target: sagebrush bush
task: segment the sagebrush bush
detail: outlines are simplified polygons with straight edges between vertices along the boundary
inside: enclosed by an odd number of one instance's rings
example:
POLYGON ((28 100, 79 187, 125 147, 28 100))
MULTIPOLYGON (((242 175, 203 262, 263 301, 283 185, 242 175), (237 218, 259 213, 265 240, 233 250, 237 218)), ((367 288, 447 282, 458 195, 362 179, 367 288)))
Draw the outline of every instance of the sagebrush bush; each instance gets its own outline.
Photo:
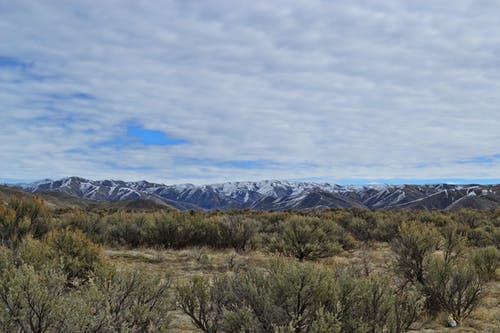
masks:
POLYGON ((54 265, 55 261, 50 248, 47 243, 42 240, 35 239, 28 237, 22 245, 20 250, 20 254, 23 262, 24 263, 35 268, 36 270, 40 270, 44 267, 54 265))
POLYGON ((90 283, 78 286, 67 287, 67 276, 60 266, 50 262, 37 269, 26 264, 16 267, 9 250, 0 252, 0 332, 50 333, 67 332, 165 332, 169 325, 172 306, 172 299, 169 292, 171 280, 169 276, 155 276, 139 272, 116 271, 113 267, 101 267, 90 283))
POLYGON ((296 218, 319 220, 326 225, 333 221, 335 240, 346 250, 357 248, 363 243, 371 243, 375 241, 392 242, 399 234, 399 228, 403 222, 414 221, 428 225, 433 225, 444 234, 446 227, 453 225, 458 235, 467 237, 470 245, 484 247, 489 245, 500 246, 500 228, 497 222, 499 211, 460 210, 456 211, 423 211, 383 210, 371 211, 363 209, 333 209, 298 212, 285 211, 281 212, 272 212, 245 210, 204 212, 198 211, 131 212, 85 211, 80 210, 61 212, 56 219, 58 228, 69 226, 83 230, 93 240, 100 243, 135 247, 140 246, 158 246, 177 249, 196 246, 205 246, 218 249, 231 248, 239 251, 243 248, 266 249, 280 237, 288 220, 296 218))
POLYGON ((297 216, 292 216, 283 222, 281 230, 275 234, 269 246, 271 251, 275 251, 287 256, 292 256, 300 260, 309 259, 309 260, 331 256, 340 252, 341 247, 338 241, 339 237, 339 227, 331 220, 321 220, 317 218, 312 218, 297 216))
POLYGON ((415 323, 422 313, 424 305, 424 298, 418 290, 410 286, 406 286, 406 287, 396 292, 392 304, 393 310, 389 319, 389 331, 393 333, 401 333, 409 331, 412 324, 415 323))
POLYGON ((378 332, 405 332, 420 316, 422 305, 421 296, 416 293, 414 289, 404 289, 396 291, 387 278, 381 275, 363 276, 349 269, 337 272, 310 264, 283 260, 275 260, 265 269, 253 268, 247 271, 223 276, 211 281, 204 277, 194 277, 190 281, 181 283, 177 289, 177 303, 179 308, 191 318, 194 325, 203 332, 378 332))
POLYGON ((95 242, 106 242, 109 240, 105 238, 109 232, 107 228, 109 225, 105 224, 105 218, 94 212, 77 209, 69 212, 65 214, 59 218, 59 228, 64 228, 69 227, 73 229, 78 229, 84 232, 88 236, 95 242))
POLYGON ((72 230, 67 228, 65 229, 53 231, 47 235, 46 240, 49 250, 49 257, 57 263, 67 276, 69 281, 76 279, 87 280, 103 263, 100 247, 92 242, 81 230, 72 230))
POLYGON ((444 226, 440 229, 442 236, 441 247, 443 251, 445 261, 448 263, 455 261, 462 258, 467 248, 467 239, 461 231, 456 223, 449 223, 448 225, 444 226))
POLYGON ((396 255, 396 270, 400 273, 407 279, 411 281, 416 281, 422 284, 424 283, 424 263, 429 257, 431 253, 437 249, 441 241, 438 229, 434 225, 426 223, 426 224, 414 221, 407 223, 403 223, 400 228, 399 233, 392 243, 392 248, 396 255))
MULTIPOLYGON (((225 301, 225 296, 223 292, 212 285, 208 278, 199 276, 195 276, 190 281, 177 285, 176 290, 176 302, 178 306, 191 320, 195 327, 206 333, 214 333, 219 332, 223 319, 223 313, 225 301)), ((213 284, 217 285, 218 281, 213 284)))
POLYGON ((26 332, 30 333, 45 332, 59 332, 63 321, 64 309, 62 305, 62 300, 64 293, 64 285, 65 277, 59 271, 49 268, 45 268, 40 271, 36 271, 30 266, 22 265, 18 268, 12 266, 11 269, 3 271, 0 278, 0 330, 3 332, 26 332))
POLYGON ((492 246, 488 246, 488 247, 476 249, 472 254, 472 258, 471 259, 476 271, 482 279, 487 281, 495 278, 496 274, 496 271, 500 264, 500 251, 496 248, 492 246))
POLYGON ((377 221, 376 226, 372 233, 373 238, 378 241, 382 241, 389 242, 393 240, 397 236, 401 222, 397 219, 393 218, 381 218, 377 221))
POLYGON ((256 235, 259 227, 257 222, 253 219, 237 216, 235 217, 229 216, 221 220, 219 228, 220 230, 220 242, 222 248, 233 248, 238 251, 242 251, 248 248, 256 235))
POLYGON ((171 280, 170 275, 153 275, 138 271, 117 271, 113 269, 106 269, 95 278, 95 283, 87 287, 82 298, 84 307, 88 304, 92 304, 91 312, 86 314, 86 318, 98 331, 111 332, 165 332, 169 327, 171 320, 170 312, 172 308, 172 299, 170 294, 171 280))
POLYGON ((5 246, 9 247, 12 251, 15 262, 17 266, 21 265, 22 261, 20 253, 20 248, 24 239, 29 235, 36 237, 40 237, 49 231, 52 225, 50 215, 43 202, 36 197, 16 196, 10 197, 7 206, 0 200, 0 240, 5 246))
POLYGON ((428 264, 427 273, 425 279, 424 289, 428 297, 428 301, 432 302, 431 307, 445 310, 453 315, 458 322, 470 315, 473 310, 477 307, 482 298, 484 291, 484 286, 473 268, 466 264, 453 264, 447 263, 443 258, 433 258, 428 264))

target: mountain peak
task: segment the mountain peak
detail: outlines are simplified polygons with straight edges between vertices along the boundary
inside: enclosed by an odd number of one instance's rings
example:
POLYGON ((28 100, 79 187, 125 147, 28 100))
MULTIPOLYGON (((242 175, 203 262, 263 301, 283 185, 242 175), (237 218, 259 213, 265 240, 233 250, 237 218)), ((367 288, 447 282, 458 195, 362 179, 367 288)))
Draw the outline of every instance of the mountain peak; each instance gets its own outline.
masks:
POLYGON ((326 183, 282 180, 242 181, 202 185, 198 186, 190 184, 174 185, 155 184, 144 180, 133 182, 117 180, 105 180, 95 181, 75 176, 55 180, 45 180, 17 186, 31 192, 48 191, 60 191, 77 197, 98 200, 116 201, 145 198, 158 200, 181 209, 305 209, 321 207, 339 208, 344 207, 362 207, 371 209, 386 208, 434 209, 459 208, 466 204, 475 207, 487 197, 488 207, 500 207, 500 185, 456 185, 450 184, 404 185, 373 184, 363 185, 343 185, 326 183), (465 196, 469 200, 462 200, 465 196))

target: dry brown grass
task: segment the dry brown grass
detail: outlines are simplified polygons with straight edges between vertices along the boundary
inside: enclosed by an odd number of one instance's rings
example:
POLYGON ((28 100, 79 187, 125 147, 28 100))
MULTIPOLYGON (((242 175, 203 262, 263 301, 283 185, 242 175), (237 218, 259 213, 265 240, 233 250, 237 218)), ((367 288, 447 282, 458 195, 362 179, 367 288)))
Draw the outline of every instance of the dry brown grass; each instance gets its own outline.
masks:
MULTIPOLYGON (((252 266, 262 266, 274 259, 275 255, 256 251, 239 253, 232 250, 215 250, 207 248, 194 248, 179 250, 172 250, 143 248, 141 249, 106 249, 105 253, 109 262, 121 267, 143 270, 155 273, 163 273, 170 272, 175 280, 180 281, 187 279, 195 275, 206 275, 211 276, 252 266)), ((497 271, 497 279, 486 284, 486 295, 480 307, 466 320, 459 327, 453 328, 446 327, 447 314, 443 313, 433 318, 426 318, 416 325, 413 332, 483 332, 500 333, 500 282, 498 278, 500 272, 497 271)), ((318 264, 330 267, 341 265, 360 265, 370 272, 390 272, 394 258, 392 251, 387 243, 374 243, 368 248, 346 251, 336 256, 319 260, 318 264)), ((173 326, 171 332, 197 332, 188 318, 176 310, 173 314, 173 326)))

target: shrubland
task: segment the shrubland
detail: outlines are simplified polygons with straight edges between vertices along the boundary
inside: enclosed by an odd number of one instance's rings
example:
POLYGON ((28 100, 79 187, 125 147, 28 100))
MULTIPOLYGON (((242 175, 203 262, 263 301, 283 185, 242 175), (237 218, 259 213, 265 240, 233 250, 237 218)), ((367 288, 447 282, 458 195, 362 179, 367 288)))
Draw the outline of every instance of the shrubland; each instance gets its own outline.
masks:
MULTIPOLYGON (((159 332, 175 330, 175 320, 180 316, 189 320, 192 329, 205 332, 403 332, 420 327, 431 318, 451 317, 462 327, 488 296, 489 287, 498 285, 498 267, 500 260, 500 210, 425 211, 345 209, 265 212, 261 211, 175 211, 145 212, 69 210, 50 212, 37 197, 13 197, 0 204, 0 332, 159 332), (173 251, 200 249, 251 256, 256 252, 267 259, 257 264, 236 264, 228 253, 226 268, 191 272, 181 277, 166 269, 151 272, 110 261, 104 249, 129 249, 140 251, 148 248, 173 251), (369 254, 384 243, 391 255, 382 266, 372 267, 369 254), (333 259, 343 256, 349 258, 354 253, 365 253, 361 260, 341 262, 333 259)), ((208 264, 210 259, 200 253, 195 259, 201 264, 208 264)), ((152 264, 162 258, 150 258, 152 264)))

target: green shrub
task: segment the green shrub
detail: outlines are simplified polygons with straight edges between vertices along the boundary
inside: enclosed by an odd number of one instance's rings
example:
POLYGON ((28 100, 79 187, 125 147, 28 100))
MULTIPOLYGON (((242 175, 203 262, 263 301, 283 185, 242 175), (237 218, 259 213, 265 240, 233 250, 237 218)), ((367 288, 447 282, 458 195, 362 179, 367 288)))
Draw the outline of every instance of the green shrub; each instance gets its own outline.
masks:
POLYGON ((455 265, 448 263, 443 259, 439 258, 434 258, 429 262, 426 276, 424 289, 428 296, 428 301, 432 302, 429 307, 433 308, 436 307, 451 313, 458 322, 467 317, 478 305, 483 295, 483 285, 473 268, 462 263, 455 265))
POLYGON ((500 264, 500 251, 496 248, 492 246, 489 246, 485 248, 480 248, 474 251, 472 255, 472 262, 477 272, 481 278, 487 281, 493 279, 496 275, 496 271, 500 264))
POLYGON ((59 332, 63 316, 63 308, 61 302, 64 290, 64 276, 56 271, 48 268, 38 272, 31 267, 23 265, 20 267, 11 269, 2 273, 0 280, 0 326, 4 332, 21 332, 32 333, 59 332))
POLYGON ((366 332, 406 332, 419 317, 422 307, 422 298, 413 288, 396 291, 387 278, 380 275, 365 277, 351 270, 346 270, 336 273, 314 265, 286 260, 275 260, 265 269, 253 268, 247 271, 216 278, 212 283, 207 278, 197 277, 179 285, 177 289, 177 303, 179 308, 191 318, 194 325, 203 332, 366 332))
POLYGON ((224 293, 221 293, 220 290, 212 286, 207 278, 198 276, 194 276, 189 282, 179 284, 176 288, 176 302, 181 311, 190 317, 193 324, 199 329, 206 333, 215 333, 219 331, 222 324, 224 304, 224 293))
POLYGON ((335 293, 330 297, 331 301, 326 303, 326 313, 340 325, 340 332, 406 332, 419 317, 422 312, 423 298, 415 289, 409 287, 397 290, 386 277, 377 274, 366 277, 359 271, 353 271, 351 267, 339 271, 335 280, 335 293))
POLYGON ((30 197, 26 196, 11 196, 8 201, 8 207, 15 211, 16 220, 25 220, 29 221, 29 231, 35 238, 39 238, 45 234, 51 229, 52 225, 50 214, 45 205, 44 201, 35 196, 30 197))
POLYGON ((416 281, 422 284, 424 283, 424 262, 428 259, 429 255, 437 249, 440 243, 440 239, 439 232, 435 226, 431 224, 425 224, 416 222, 402 224, 398 235, 392 243, 392 248, 396 255, 396 269, 407 279, 411 281, 416 281))
POLYGON ((366 242, 373 239, 373 231, 376 225, 370 223, 364 219, 360 217, 353 217, 349 223, 349 224, 344 226, 347 230, 353 234, 355 238, 362 242, 366 242))
POLYGON ((131 272, 125 271, 111 271, 107 274, 102 274, 96 278, 95 284, 97 288, 90 298, 91 302, 95 304, 99 316, 106 324, 112 332, 118 332, 122 331, 131 332, 152 332, 163 331, 167 329, 171 320, 169 313, 172 303, 169 293, 171 285, 171 277, 168 275, 153 275, 138 271, 131 272))
POLYGON ((36 270, 40 270, 45 267, 52 266, 54 265, 54 262, 50 248, 46 242, 28 237, 22 245, 20 250, 20 254, 23 262, 24 263, 31 266, 36 270))
POLYGON ((6 207, 0 200, 0 241, 12 250, 14 261, 17 266, 21 266, 22 260, 20 253, 20 248, 24 240, 29 234, 35 237, 39 237, 45 234, 51 227, 51 223, 49 214, 42 201, 35 197, 17 196, 11 196, 6 207))
POLYGON ((453 223, 449 223, 449 224, 441 228, 442 239, 441 243, 441 247, 443 251, 445 261, 448 263, 455 261, 462 257, 464 253, 467 248, 467 238, 461 233, 457 224, 453 223))
POLYGON ((363 280, 359 287, 360 289, 361 299, 359 311, 359 314, 364 324, 369 332, 382 332, 388 321, 391 309, 391 290, 389 287, 389 281, 385 277, 373 275, 363 280))
POLYGON ((110 227, 105 223, 105 219, 100 217, 99 215, 94 212, 90 212, 81 210, 76 210, 68 212, 59 218, 59 228, 71 227, 71 229, 79 229, 82 231, 95 242, 99 242, 101 243, 107 241, 106 237, 108 232, 107 227, 110 227))
POLYGON ((258 323, 252 310, 249 307, 243 306, 230 310, 224 309, 223 316, 223 321, 221 325, 222 331, 227 332, 237 332, 250 333, 257 332, 258 323))
POLYGON ((394 239, 397 235, 399 230, 400 222, 399 220, 392 218, 383 218, 378 220, 375 228, 372 232, 373 237, 375 240, 389 242, 394 239))
POLYGON ((252 240, 255 236, 258 230, 258 223, 253 219, 241 217, 234 217, 230 216, 232 217, 227 217, 222 220, 220 228, 221 230, 220 235, 220 239, 221 247, 228 248, 228 247, 233 248, 238 251, 242 251, 246 249, 250 244, 252 240))
POLYGON ((417 321, 423 311, 424 301, 423 297, 415 288, 407 287, 401 290, 396 293, 393 302, 393 310, 389 319, 389 331, 393 333, 401 333, 409 331, 412 324, 417 321))
POLYGON ((148 237, 150 245, 160 245, 169 248, 176 247, 178 236, 178 231, 180 222, 178 217, 171 213, 163 213, 155 216, 154 223, 154 228, 150 229, 151 235, 148 237))
POLYGON ((313 260, 313 259, 331 256, 340 252, 342 248, 338 242, 338 226, 331 220, 322 220, 318 218, 313 218, 297 216, 293 216, 284 221, 281 231, 276 234, 270 245, 271 251, 275 251, 287 256, 293 256, 301 261, 305 259, 313 260))
POLYGON ((68 228, 60 230, 53 231, 46 237, 46 242, 50 250, 50 258, 57 262, 57 263, 66 274, 69 281, 76 279, 87 280, 102 264, 102 260, 100 247, 93 243, 84 233, 79 230, 72 231, 68 228))
POLYGON ((484 247, 492 245, 495 245, 494 237, 494 233, 490 232, 487 231, 485 227, 482 227, 478 228, 470 229, 467 236, 470 243, 472 245, 476 247, 484 247))
POLYGON ((72 289, 62 300, 65 315, 61 328, 57 332, 129 332, 133 333, 152 332, 166 332, 171 322, 170 313, 172 306, 169 291, 171 281, 169 275, 165 277, 138 272, 119 271, 109 268, 100 271, 93 284, 88 284, 76 290, 72 289))

